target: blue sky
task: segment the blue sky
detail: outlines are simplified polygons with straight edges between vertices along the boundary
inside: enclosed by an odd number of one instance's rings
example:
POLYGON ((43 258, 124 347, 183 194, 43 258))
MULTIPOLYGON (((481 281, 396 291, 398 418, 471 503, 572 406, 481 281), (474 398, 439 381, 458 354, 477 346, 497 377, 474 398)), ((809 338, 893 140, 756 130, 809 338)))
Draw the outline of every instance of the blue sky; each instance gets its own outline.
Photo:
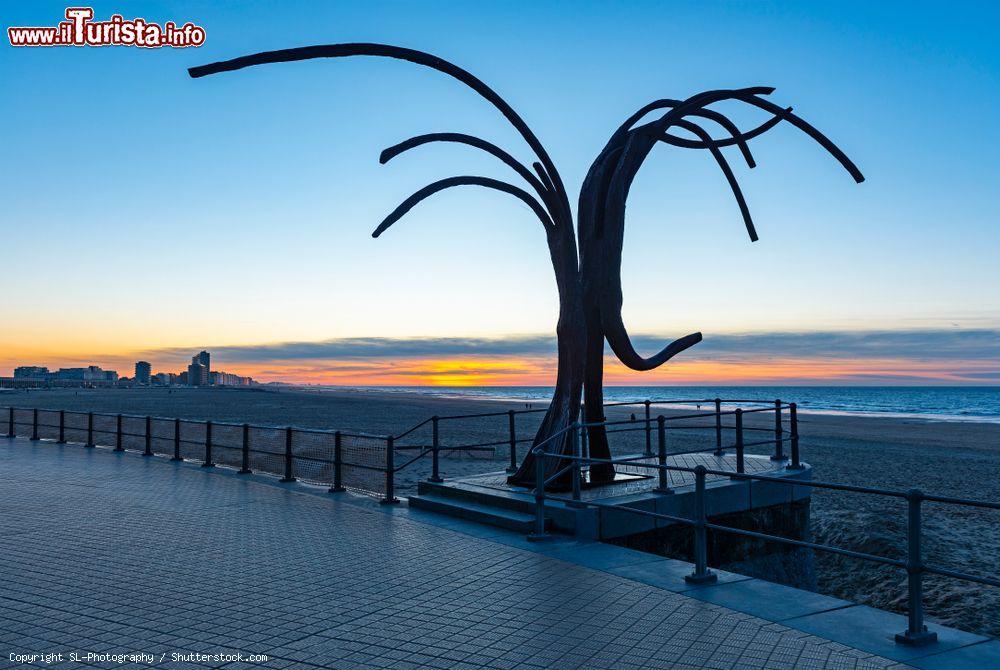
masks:
MULTIPOLYGON (((773 101, 793 108, 844 148, 868 178, 860 187, 803 134, 782 125, 754 142, 757 170, 734 163, 762 239, 751 245, 724 180, 708 155, 664 146, 656 150, 637 180, 629 205, 624 262, 625 318, 633 332, 675 337, 694 330, 717 334, 958 329, 995 329, 999 326, 1000 160, 1000 48, 995 34, 999 11, 989 4, 851 3, 491 3, 101 2, 93 4, 98 20, 114 14, 205 26, 207 42, 198 49, 72 48, 0 49, 0 114, 7 132, 3 150, 4 260, 5 328, 0 343, 12 356, 66 360, 174 347, 234 346, 365 337, 495 338, 551 333, 558 303, 541 228, 527 208, 506 196, 475 189, 453 190, 424 203, 377 241, 369 233, 394 206, 424 184, 455 173, 508 177, 505 170, 461 147, 424 147, 380 167, 378 152, 408 136, 456 130, 486 137, 525 159, 529 152, 494 110, 454 80, 409 64, 373 59, 285 63, 192 81, 185 73, 190 66, 270 49, 351 41, 378 41, 431 51, 472 71, 510 101, 543 141, 575 198, 585 172, 613 129, 634 110, 657 97, 683 97, 708 88, 773 85, 773 101)), ((66 5, 34 2, 0 7, 4 25, 56 25, 66 5)), ((747 128, 763 119, 734 110, 747 128)))

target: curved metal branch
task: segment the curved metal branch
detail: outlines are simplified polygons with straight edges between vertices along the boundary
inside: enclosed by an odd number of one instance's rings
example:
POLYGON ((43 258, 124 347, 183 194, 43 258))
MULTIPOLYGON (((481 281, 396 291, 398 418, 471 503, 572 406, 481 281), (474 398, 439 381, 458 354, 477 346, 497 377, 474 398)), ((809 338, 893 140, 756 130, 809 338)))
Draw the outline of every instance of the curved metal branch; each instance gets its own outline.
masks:
MULTIPOLYGON (((807 134, 819 144, 839 162, 847 170, 857 183, 861 183, 866 179, 856 165, 846 155, 843 151, 817 129, 799 117, 789 112, 783 116, 787 121, 807 134)), ((783 112, 782 108, 767 100, 755 96, 740 99, 747 103, 775 114, 783 112)))
POLYGON ((372 234, 375 239, 401 218, 418 203, 436 193, 452 187, 464 185, 475 185, 493 189, 513 195, 527 204, 541 221, 545 229, 550 229, 553 224, 546 211, 528 192, 505 182, 486 177, 472 176, 458 176, 437 181, 421 189, 409 197, 384 219, 372 234))
MULTIPOLYGON (((858 183, 864 182, 864 178, 857 166, 826 136, 792 112, 758 96, 762 94, 768 94, 775 89, 768 87, 756 87, 743 89, 711 91, 693 96, 679 105, 667 104, 675 101, 656 101, 639 110, 622 127, 629 127, 648 113, 658 108, 673 107, 670 111, 658 120, 639 127, 645 131, 661 135, 677 120, 706 105, 728 99, 738 100, 769 112, 791 123, 811 137, 838 161, 858 183)), ((717 146, 726 146, 719 142, 717 146)))
POLYGON ((480 149, 492 155, 514 170, 519 175, 532 186, 541 198, 546 199, 548 192, 542 182, 529 170, 508 153, 490 142, 486 141, 474 136, 458 133, 435 133, 416 136, 384 150, 380 155, 379 162, 384 164, 404 152, 422 145, 434 142, 450 142, 464 144, 480 149))
POLYGON ((687 335, 672 342, 652 357, 644 358, 637 353, 632 344, 620 315, 614 316, 606 321, 602 312, 602 325, 605 337, 617 358, 630 369, 638 371, 647 371, 652 370, 662 365, 679 353, 702 341, 702 334, 697 332, 687 335))
MULTIPOLYGON (((704 118, 715 122, 729 132, 731 136, 739 147, 744 158, 750 168, 754 168, 756 164, 748 146, 739 129, 730 119, 721 113, 706 109, 698 109, 690 112, 687 116, 694 116, 704 118)), ((713 146, 717 146, 716 141, 709 136, 713 146)))
POLYGON ((303 47, 265 52, 190 68, 188 73, 194 78, 264 64, 305 60, 317 58, 331 58, 361 56, 385 57, 407 61, 430 68, 451 76, 471 88, 498 109, 524 139, 535 153, 554 185, 556 194, 566 214, 570 212, 568 196, 560 176, 544 147, 525 122, 506 101, 482 81, 467 71, 437 56, 416 50, 378 43, 345 43, 303 47))
MULTIPOLYGON (((718 147, 738 145, 748 165, 752 168, 756 166, 747 142, 769 130, 779 123, 785 116, 791 112, 791 108, 786 108, 762 124, 745 133, 741 132, 735 124, 726 116, 716 111, 699 107, 690 108, 686 115, 706 118, 716 122, 730 133, 730 137, 713 140, 718 147)), ((688 106, 688 102, 671 99, 661 99, 648 104, 631 117, 619 130, 630 128, 639 119, 651 112, 660 109, 688 106)), ((709 149, 708 145, 704 142, 676 136, 664 131, 660 140, 673 146, 694 149, 709 149)), ((737 91, 742 95, 743 91, 758 90, 774 90, 764 87, 760 87, 753 89, 744 89, 737 91)))
POLYGON ((675 124, 697 135, 706 144, 718 163, 728 182, 738 203, 748 233, 752 241, 757 241, 758 237, 746 202, 739 185, 732 170, 721 151, 708 133, 698 125, 683 119, 675 122, 675 124))
MULTIPOLYGON (((730 133, 729 143, 738 145, 749 167, 754 168, 756 164, 751 153, 743 134, 735 124, 726 116, 713 110, 702 108, 694 108, 689 110, 683 118, 694 116, 707 119, 715 122, 730 133)), ((670 144, 686 140, 683 138, 671 135, 664 130, 660 140, 670 144)), ((657 102, 663 103, 663 107, 677 107, 686 104, 682 101, 665 99, 657 102)), ((709 148, 708 144, 702 141, 698 148, 709 148)), ((712 144, 718 146, 720 141, 711 137, 712 144)))
POLYGON ((619 135, 631 129, 638 121, 651 112, 660 109, 677 107, 681 105, 693 105, 707 99, 698 106, 703 106, 724 99, 731 98, 741 95, 767 95, 776 90, 772 87, 751 87, 740 89, 724 89, 704 92, 691 97, 684 101, 664 99, 654 101, 641 108, 631 116, 616 130, 615 135, 619 135))
MULTIPOLYGON (((716 146, 725 147, 735 144, 740 140, 745 143, 766 132, 782 121, 786 114, 792 113, 792 107, 784 108, 783 114, 774 116, 759 126, 745 133, 741 133, 738 137, 726 138, 714 140, 716 146)), ((690 149, 707 149, 708 145, 703 142, 686 138, 675 136, 665 132, 660 140, 670 145, 690 149)))

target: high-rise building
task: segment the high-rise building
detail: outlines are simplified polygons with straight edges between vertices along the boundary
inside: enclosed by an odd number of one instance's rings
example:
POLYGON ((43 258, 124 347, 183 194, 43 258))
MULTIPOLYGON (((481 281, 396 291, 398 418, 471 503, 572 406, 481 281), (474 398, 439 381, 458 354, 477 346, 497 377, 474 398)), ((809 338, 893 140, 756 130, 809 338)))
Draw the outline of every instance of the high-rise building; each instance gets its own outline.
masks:
POLYGON ((203 350, 192 358, 192 364, 198 364, 203 365, 207 371, 211 371, 210 358, 209 352, 203 350))
POLYGON ((204 365, 198 362, 192 362, 188 367, 187 375, 188 379, 188 384, 192 386, 209 386, 209 369, 204 365))
POLYGON ((142 385, 149 385, 151 381, 151 364, 145 361, 138 361, 135 365, 135 383, 142 385))

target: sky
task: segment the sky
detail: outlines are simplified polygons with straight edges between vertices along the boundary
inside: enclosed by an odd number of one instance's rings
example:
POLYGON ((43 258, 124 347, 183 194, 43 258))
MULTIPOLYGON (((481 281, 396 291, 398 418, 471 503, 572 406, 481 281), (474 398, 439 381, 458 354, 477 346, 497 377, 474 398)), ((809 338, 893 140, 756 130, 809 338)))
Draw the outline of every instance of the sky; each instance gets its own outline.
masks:
MULTIPOLYGON (((1000 126, 1000 43, 994 38, 1000 9, 988 3, 640 2, 611 3, 94 2, 96 20, 115 14, 205 27, 206 43, 198 48, 68 47, 0 49, 0 117, 3 123, 0 244, 0 376, 22 363, 55 367, 95 363, 130 375, 135 359, 151 360, 156 371, 177 371, 201 348, 212 350, 214 367, 264 380, 357 385, 470 384, 548 385, 554 380, 557 296, 543 230, 526 206, 504 194, 473 188, 447 190, 422 203, 377 240, 370 233, 395 206, 426 183, 461 173, 517 180, 505 167, 465 146, 425 146, 380 166, 381 150, 411 136, 431 132, 465 132, 487 138, 528 163, 532 154, 497 111, 461 84, 439 73, 397 60, 355 58, 270 65, 194 80, 187 67, 272 49, 343 42, 383 42, 432 52, 473 72, 509 101, 542 141, 575 199, 587 170, 616 126, 646 102, 717 88, 774 85, 773 102, 790 107, 836 142, 866 174, 860 186, 809 138, 784 123, 751 142, 758 167, 750 170, 728 149, 761 238, 751 244, 724 178, 708 153, 660 145, 642 168, 629 198, 623 262, 624 318, 644 354, 694 330, 705 340, 655 372, 631 372, 608 356, 607 381, 612 384, 1000 384, 1000 126)), ((54 26, 64 18, 64 3, 0 3, 2 26, 54 26)), ((767 117, 721 105, 745 129, 767 117)))

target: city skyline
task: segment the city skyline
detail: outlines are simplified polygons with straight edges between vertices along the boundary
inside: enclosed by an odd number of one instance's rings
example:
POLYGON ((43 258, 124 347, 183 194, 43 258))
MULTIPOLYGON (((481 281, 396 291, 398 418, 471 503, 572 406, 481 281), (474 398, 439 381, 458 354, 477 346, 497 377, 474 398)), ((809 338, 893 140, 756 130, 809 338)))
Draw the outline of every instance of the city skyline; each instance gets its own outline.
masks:
MULTIPOLYGON (((711 159, 678 149, 658 147, 629 199, 624 265, 625 319, 651 352, 661 342, 698 330, 706 339, 655 373, 631 373, 609 360, 607 383, 887 383, 1000 384, 998 270, 1000 197, 988 178, 997 171, 998 50, 986 26, 996 25, 997 9, 985 4, 954 13, 851 2, 823 8, 762 3, 727 8, 725 26, 712 21, 713 4, 675 5, 671 12, 648 12, 646 3, 576 6, 571 33, 550 35, 557 8, 485 6, 450 12, 447 5, 339 7, 319 3, 248 11, 139 2, 129 10, 152 21, 191 19, 208 30, 204 47, 143 53, 123 48, 3 50, 0 75, 24 94, 4 102, 4 117, 18 130, 6 145, 8 218, 5 326, 0 335, 0 369, 37 362, 70 367, 95 362, 126 371, 139 359, 163 370, 187 365, 177 350, 239 351, 244 372, 265 381, 347 384, 552 384, 556 295, 541 234, 527 209, 474 189, 435 196, 377 241, 369 233, 396 204, 427 181, 456 173, 501 176, 492 164, 461 148, 429 147, 380 167, 381 149, 424 132, 463 131, 487 137, 522 157, 528 154, 494 111, 446 77, 402 64, 359 59, 301 64, 193 82, 185 68, 268 48, 371 39, 431 50, 471 71, 508 98, 552 152, 574 196, 590 160, 620 119, 653 98, 685 96, 703 88, 765 84, 839 144, 860 165, 869 181, 858 188, 790 129, 777 127, 753 145, 760 168, 736 167, 760 232, 760 242, 747 243, 737 209, 711 159), (53 160, 47 151, 53 127, 82 129, 60 139, 60 155, 91 156, 86 162, 53 160), (39 264, 39 258, 77 258, 81 250, 101 250, 87 272, 71 262, 39 264), (118 141, 95 153, 92 140, 113 128, 118 141), (191 239, 212 252, 202 263, 191 260, 191 239), (583 34, 602 35, 601 52, 584 48, 583 34), (525 36, 515 50, 505 27, 525 36), (939 100, 962 100, 941 115, 939 100), (481 347, 454 347, 455 340, 477 340, 481 347), (829 334, 843 339, 834 360, 829 334), (125 111, 143 99, 142 115, 125 111)), ((46 25, 56 22, 66 7, 42 2, 3 8, 8 25, 46 25)), ((98 19, 117 10, 97 5, 98 19)))
POLYGON ((162 386, 253 386, 254 378, 212 369, 210 352, 203 350, 191 357, 187 369, 176 373, 159 371, 154 373, 154 367, 150 362, 142 360, 133 362, 134 376, 130 378, 119 374, 116 370, 104 370, 101 365, 89 364, 76 367, 61 367, 51 370, 48 365, 22 364, 15 366, 11 376, 0 375, 0 388, 48 386, 162 386))

